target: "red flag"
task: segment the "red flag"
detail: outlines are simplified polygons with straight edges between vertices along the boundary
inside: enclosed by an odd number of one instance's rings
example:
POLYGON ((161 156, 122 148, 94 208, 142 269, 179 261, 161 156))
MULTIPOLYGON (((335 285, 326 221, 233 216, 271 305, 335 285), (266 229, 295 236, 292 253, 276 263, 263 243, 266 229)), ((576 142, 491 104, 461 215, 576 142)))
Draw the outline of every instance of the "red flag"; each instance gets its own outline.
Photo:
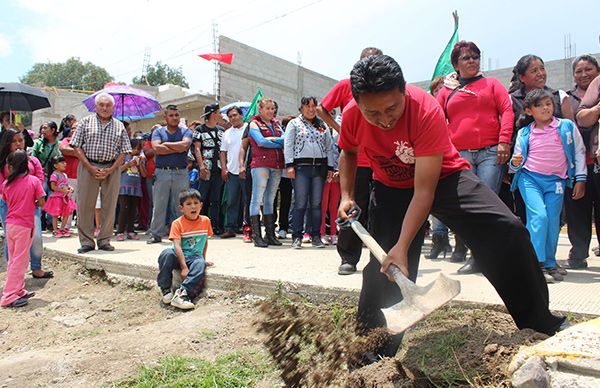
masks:
POLYGON ((231 64, 232 62, 233 57, 233 53, 211 53, 207 54, 199 54, 199 56, 207 60, 216 60, 227 64, 231 64))

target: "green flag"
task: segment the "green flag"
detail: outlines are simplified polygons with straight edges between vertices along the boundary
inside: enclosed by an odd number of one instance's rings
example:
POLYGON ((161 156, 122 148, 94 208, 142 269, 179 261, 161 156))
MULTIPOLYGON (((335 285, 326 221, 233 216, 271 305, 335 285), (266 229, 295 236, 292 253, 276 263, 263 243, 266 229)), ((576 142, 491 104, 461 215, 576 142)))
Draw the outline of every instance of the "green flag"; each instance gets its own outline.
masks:
POLYGON ((258 114, 258 102, 263 96, 262 89, 258 86, 258 90, 252 101, 250 106, 248 110, 243 119, 244 122, 249 122, 252 117, 257 114, 258 114))
POLYGON ((446 46, 439 59, 436 66, 431 80, 432 80, 439 76, 446 76, 454 71, 451 61, 451 52, 455 45, 458 41, 458 15, 457 11, 453 11, 453 15, 455 23, 454 30, 453 34, 450 40, 446 46))

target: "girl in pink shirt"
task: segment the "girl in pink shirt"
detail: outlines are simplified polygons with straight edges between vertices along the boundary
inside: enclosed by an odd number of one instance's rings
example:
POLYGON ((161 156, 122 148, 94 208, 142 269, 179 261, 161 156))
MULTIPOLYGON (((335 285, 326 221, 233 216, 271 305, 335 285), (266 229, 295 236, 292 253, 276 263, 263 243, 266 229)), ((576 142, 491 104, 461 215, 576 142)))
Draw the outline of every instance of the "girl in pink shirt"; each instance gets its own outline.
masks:
POLYGON ((24 289, 24 278, 29 258, 29 252, 33 238, 36 206, 41 207, 45 204, 44 198, 45 194, 40 181, 37 177, 28 174, 28 157, 25 151, 17 150, 8 156, 7 160, 8 170, 8 176, 2 185, 3 191, 3 198, 8 207, 5 226, 5 235, 10 258, 7 269, 6 280, 0 302, 1 307, 21 307, 28 304, 28 299, 35 294, 24 289))
POLYGON ((560 229, 560 214, 562 209, 565 186, 572 188, 573 199, 577 200, 584 196, 587 173, 585 162, 585 148, 579 131, 573 122, 567 119, 558 119, 553 116, 554 104, 551 93, 543 89, 534 89, 527 94, 524 101, 525 114, 533 117, 534 122, 519 130, 516 140, 514 154, 510 163, 510 171, 516 174, 511 187, 513 191, 518 187, 524 201, 526 209, 527 227, 546 281, 550 283, 563 280, 566 271, 558 267, 556 261, 556 253, 560 229))

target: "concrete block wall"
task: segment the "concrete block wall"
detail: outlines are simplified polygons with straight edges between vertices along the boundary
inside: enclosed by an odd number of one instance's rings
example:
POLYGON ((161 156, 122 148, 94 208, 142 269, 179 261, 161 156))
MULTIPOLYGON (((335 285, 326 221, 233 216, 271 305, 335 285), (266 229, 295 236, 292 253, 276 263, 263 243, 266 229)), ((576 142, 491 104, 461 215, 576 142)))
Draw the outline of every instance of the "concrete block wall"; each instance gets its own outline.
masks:
POLYGON ((297 115, 301 96, 311 95, 321 99, 338 81, 246 45, 221 35, 219 42, 220 52, 234 52, 234 57, 232 65, 222 64, 219 72, 220 94, 220 101, 222 105, 238 101, 251 101, 260 86, 265 96, 275 99, 279 106, 279 116, 290 114, 297 115))

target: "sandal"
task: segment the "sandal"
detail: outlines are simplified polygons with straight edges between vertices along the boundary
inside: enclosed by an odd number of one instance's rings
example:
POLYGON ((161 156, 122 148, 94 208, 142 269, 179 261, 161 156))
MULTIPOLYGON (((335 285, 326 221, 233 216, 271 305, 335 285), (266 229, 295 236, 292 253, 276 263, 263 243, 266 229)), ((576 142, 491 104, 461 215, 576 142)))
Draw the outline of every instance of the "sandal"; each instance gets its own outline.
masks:
POLYGON ((38 279, 44 279, 53 278, 54 276, 54 275, 53 271, 44 271, 43 275, 39 276, 35 275, 32 271, 32 277, 38 279))

